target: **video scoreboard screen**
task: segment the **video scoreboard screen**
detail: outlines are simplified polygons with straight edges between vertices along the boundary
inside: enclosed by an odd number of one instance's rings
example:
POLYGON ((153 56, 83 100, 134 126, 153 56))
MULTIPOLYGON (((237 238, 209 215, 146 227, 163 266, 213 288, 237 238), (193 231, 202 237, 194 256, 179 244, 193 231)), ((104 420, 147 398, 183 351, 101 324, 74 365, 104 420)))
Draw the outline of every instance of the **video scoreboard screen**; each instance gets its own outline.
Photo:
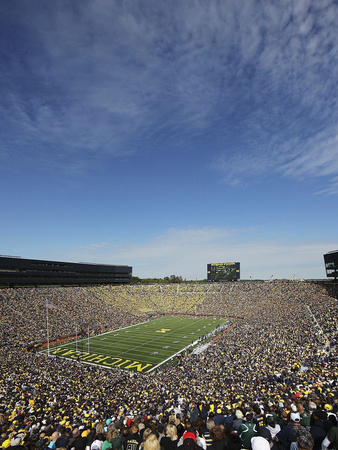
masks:
POLYGON ((337 279, 338 277, 338 251, 332 251, 325 254, 324 253, 324 258, 326 274, 328 278, 333 278, 337 279))
POLYGON ((207 265, 207 281, 237 281, 240 277, 240 262, 234 262, 232 263, 212 263, 207 265))

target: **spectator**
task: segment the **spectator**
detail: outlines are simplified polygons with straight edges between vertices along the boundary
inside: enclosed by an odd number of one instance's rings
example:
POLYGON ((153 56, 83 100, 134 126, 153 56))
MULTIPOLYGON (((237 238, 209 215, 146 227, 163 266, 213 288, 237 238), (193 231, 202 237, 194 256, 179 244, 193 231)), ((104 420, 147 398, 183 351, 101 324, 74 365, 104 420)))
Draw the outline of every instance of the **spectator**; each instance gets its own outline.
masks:
POLYGON ((166 432, 167 436, 163 437, 160 441, 161 447, 165 450, 174 450, 177 448, 178 442, 178 438, 177 429, 175 425, 170 423, 167 425, 166 432))
POLYGON ((210 436, 212 440, 212 444, 207 447, 207 450, 226 450, 228 446, 227 445, 226 435, 224 430, 222 430, 220 426, 215 425, 210 432, 210 436))
POLYGON ((251 449, 251 440, 253 437, 258 435, 258 432, 256 426, 253 422, 253 417, 252 413, 247 413, 245 419, 245 420, 240 426, 238 430, 238 435, 242 443, 242 447, 245 449, 251 449))
POLYGON ((327 413, 322 410, 317 409, 313 411, 310 420, 310 432, 314 441, 313 450, 320 450, 323 442, 329 431, 332 426, 331 422, 327 420, 327 413))

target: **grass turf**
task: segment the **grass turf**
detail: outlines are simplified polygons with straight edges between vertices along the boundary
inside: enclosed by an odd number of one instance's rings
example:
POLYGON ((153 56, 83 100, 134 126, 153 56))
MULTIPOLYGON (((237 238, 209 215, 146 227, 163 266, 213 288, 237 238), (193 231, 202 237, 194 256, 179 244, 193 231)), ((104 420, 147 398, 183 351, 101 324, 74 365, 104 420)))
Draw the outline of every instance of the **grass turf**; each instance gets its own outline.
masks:
POLYGON ((95 336, 62 344, 49 349, 50 355, 55 355, 105 367, 116 367, 141 372, 148 372, 174 355, 189 346, 194 346, 196 341, 226 322, 227 320, 213 317, 205 318, 198 318, 183 316, 165 316, 147 322, 95 336))

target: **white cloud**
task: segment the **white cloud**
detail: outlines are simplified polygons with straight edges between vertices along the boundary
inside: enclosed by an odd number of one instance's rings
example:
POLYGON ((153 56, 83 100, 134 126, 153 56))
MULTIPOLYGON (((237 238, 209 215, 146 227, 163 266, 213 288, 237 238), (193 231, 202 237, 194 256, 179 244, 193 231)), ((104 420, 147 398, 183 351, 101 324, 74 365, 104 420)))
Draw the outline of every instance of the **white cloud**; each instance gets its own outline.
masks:
POLYGON ((335 76, 338 59, 338 36, 336 30, 336 5, 329 1, 308 1, 264 3, 233 0, 225 2, 136 2, 127 0, 121 3, 98 0, 60 8, 57 2, 51 3, 43 9, 33 9, 29 3, 19 15, 8 16, 25 35, 25 41, 11 42, 19 48, 8 56, 10 64, 2 68, 5 94, 0 116, 10 133, 1 151, 11 158, 18 154, 45 165, 49 164, 76 171, 92 165, 92 159, 100 155, 102 159, 124 155, 130 156, 145 149, 155 152, 164 142, 179 146, 184 152, 206 134, 214 137, 217 169, 227 183, 238 184, 271 172, 297 177, 333 176, 338 173, 337 164, 328 164, 336 155, 331 131, 338 113, 337 80, 335 76), (83 165, 76 164, 80 154, 83 165))
POLYGON ((125 245, 100 243, 63 251, 68 255, 61 258, 74 261, 87 261, 111 264, 123 264, 133 266, 133 274, 142 278, 149 277, 162 277, 175 274, 187 279, 201 279, 206 278, 206 267, 208 263, 223 262, 241 262, 241 279, 269 279, 272 274, 276 278, 292 278, 294 274, 299 278, 325 278, 323 254, 338 247, 338 241, 319 240, 265 239, 258 239, 259 232, 265 231, 256 229, 225 229, 212 227, 197 229, 170 229, 148 241, 141 243, 131 242, 125 245))

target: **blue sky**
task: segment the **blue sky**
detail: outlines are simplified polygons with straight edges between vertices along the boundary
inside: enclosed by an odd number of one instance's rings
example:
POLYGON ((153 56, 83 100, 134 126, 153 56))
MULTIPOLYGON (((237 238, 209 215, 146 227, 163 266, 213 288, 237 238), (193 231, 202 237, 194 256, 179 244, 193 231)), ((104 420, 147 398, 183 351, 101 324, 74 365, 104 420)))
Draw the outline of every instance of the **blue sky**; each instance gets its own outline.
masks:
POLYGON ((78 0, 70 1, 5 0, 0 3, 0 188, 2 193, 0 223, 0 253, 30 258, 132 265, 135 277, 160 277, 175 274, 187 279, 205 279, 207 263, 240 261, 242 278, 325 278, 323 253, 338 249, 337 225, 338 221, 338 5, 334 0, 304 1, 202 0, 198 1, 126 0, 78 0))

